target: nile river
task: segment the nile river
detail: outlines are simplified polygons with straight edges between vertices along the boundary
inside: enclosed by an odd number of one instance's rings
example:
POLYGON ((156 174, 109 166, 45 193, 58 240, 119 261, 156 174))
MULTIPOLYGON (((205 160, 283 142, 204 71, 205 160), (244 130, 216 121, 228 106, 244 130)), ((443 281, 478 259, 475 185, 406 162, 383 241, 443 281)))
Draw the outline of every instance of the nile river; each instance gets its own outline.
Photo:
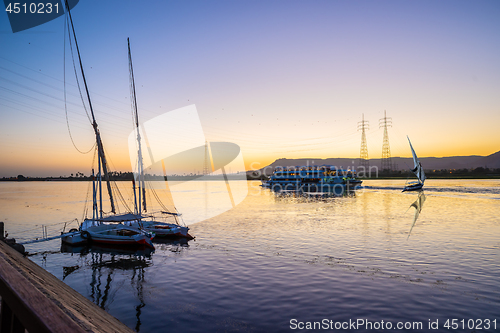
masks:
MULTIPOLYGON (((239 182, 238 186, 250 186, 247 198, 233 209, 210 219, 189 226, 196 239, 187 243, 157 243, 155 252, 119 253, 101 249, 76 249, 61 253, 60 239, 26 246, 32 260, 136 331, 145 332, 297 332, 316 325, 317 330, 379 332, 390 323, 392 331, 411 332, 500 332, 500 180, 427 180, 423 198, 417 193, 400 193, 405 181, 372 180, 362 183, 365 187, 352 196, 317 199, 277 195, 258 186, 258 182, 239 182), (422 210, 413 226, 415 213, 419 206, 422 210), (360 324, 354 330, 352 322, 360 324)), ((1 182, 0 187, 0 220, 5 222, 9 236, 21 241, 42 236, 42 225, 46 225, 49 236, 58 234, 64 221, 82 218, 88 186, 86 182, 1 182)), ((180 196, 193 203, 193 210, 204 209, 195 194, 187 191, 180 196)), ((214 196, 225 195, 223 181, 210 184, 214 196)))

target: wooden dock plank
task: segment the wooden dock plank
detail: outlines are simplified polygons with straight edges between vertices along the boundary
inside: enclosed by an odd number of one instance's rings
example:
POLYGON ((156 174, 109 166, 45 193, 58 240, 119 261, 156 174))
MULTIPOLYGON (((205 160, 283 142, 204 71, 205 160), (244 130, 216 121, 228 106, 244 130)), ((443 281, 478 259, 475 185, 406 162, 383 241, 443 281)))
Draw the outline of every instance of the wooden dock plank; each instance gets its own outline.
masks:
POLYGON ((30 333, 41 332, 134 332, 115 318, 81 295, 48 272, 0 241, 0 292, 3 298, 8 302, 14 313, 32 313, 36 314, 32 324, 26 324, 21 315, 19 318, 30 333), (13 302, 10 300, 19 300, 13 302))

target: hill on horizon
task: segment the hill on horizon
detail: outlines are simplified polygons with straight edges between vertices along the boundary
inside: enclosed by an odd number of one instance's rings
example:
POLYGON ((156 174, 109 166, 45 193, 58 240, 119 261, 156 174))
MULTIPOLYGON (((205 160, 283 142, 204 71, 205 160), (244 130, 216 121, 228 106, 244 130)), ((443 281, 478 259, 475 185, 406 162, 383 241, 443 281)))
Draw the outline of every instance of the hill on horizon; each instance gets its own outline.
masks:
MULTIPOLYGON (((500 151, 487 156, 478 156, 474 155, 470 156, 431 157, 418 158, 425 170, 456 169, 472 169, 480 167, 493 169, 500 168, 500 151)), ((267 175, 271 174, 275 167, 281 166, 282 167, 313 165, 317 166, 326 165, 333 165, 340 168, 354 167, 355 169, 359 169, 359 158, 328 158, 324 159, 314 158, 289 159, 285 158, 279 158, 269 165, 261 169, 267 175)), ((394 166, 394 170, 407 170, 413 166, 413 158, 392 157, 392 162, 394 166)), ((377 159, 369 159, 369 165, 381 168, 381 158, 377 159)))

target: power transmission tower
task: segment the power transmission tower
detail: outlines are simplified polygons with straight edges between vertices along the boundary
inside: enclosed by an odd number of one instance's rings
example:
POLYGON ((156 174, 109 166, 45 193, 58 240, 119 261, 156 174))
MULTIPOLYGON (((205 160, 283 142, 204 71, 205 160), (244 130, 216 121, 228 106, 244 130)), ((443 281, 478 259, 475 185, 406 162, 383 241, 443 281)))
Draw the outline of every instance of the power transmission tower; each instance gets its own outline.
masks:
POLYGON ((203 169, 203 175, 207 175, 210 173, 209 170, 209 165, 211 165, 210 160, 209 154, 208 145, 207 141, 205 141, 205 155, 203 169))
POLYGON ((362 114, 362 121, 358 123, 358 131, 361 130, 362 132, 361 142, 360 157, 360 166, 363 166, 366 171, 369 165, 368 152, 366 138, 365 130, 369 129, 369 126, 368 121, 364 121, 364 114, 362 114))
POLYGON ((392 165, 390 149, 388 134, 387 127, 392 127, 392 118, 386 116, 386 112, 384 109, 384 118, 380 119, 379 122, 379 128, 384 128, 384 133, 382 150, 381 169, 384 170, 392 170, 392 165))

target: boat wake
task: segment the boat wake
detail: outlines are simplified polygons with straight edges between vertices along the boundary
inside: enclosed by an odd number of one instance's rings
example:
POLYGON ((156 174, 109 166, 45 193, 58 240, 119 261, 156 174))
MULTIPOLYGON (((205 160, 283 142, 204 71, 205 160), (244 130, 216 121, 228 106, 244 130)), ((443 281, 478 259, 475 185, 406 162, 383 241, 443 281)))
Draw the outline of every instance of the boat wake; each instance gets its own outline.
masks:
MULTIPOLYGON (((481 187, 469 186, 465 187, 463 186, 449 187, 451 186, 443 187, 432 187, 427 185, 424 190, 426 194, 437 195, 473 195, 474 197, 481 198, 500 199, 500 187, 481 187)), ((388 191, 396 191, 401 192, 401 186, 363 186, 363 190, 388 191)))

